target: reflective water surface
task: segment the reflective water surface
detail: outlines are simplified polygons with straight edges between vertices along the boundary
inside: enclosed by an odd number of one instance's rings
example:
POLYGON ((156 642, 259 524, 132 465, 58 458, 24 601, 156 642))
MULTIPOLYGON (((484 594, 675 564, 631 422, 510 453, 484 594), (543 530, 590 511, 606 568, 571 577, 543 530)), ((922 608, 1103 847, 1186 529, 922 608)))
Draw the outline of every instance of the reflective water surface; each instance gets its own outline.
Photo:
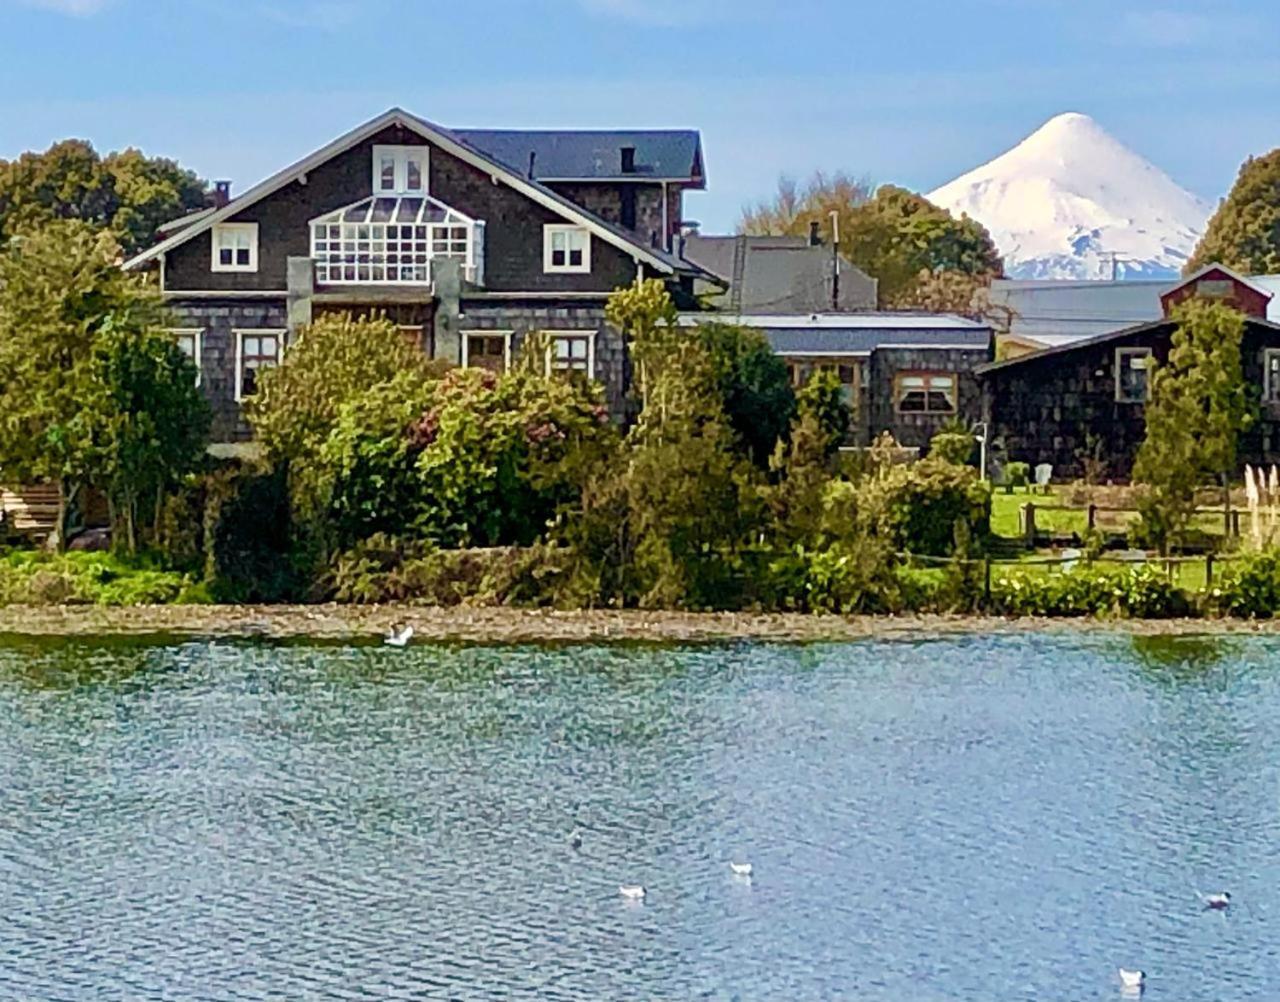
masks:
POLYGON ((1280 643, 1264 640, 1152 640, 1069 635, 812 646, 472 648, 0 642, 0 999, 416 999, 420 998, 993 1000, 1118 998, 1117 966, 1148 971, 1147 999, 1280 999, 1280 643), (1202 910, 1196 892, 1229 889, 1237 903, 1227 915, 1202 910), (622 900, 621 883, 646 885, 643 904, 622 900), (751 881, 731 874, 730 859, 754 863, 751 881))

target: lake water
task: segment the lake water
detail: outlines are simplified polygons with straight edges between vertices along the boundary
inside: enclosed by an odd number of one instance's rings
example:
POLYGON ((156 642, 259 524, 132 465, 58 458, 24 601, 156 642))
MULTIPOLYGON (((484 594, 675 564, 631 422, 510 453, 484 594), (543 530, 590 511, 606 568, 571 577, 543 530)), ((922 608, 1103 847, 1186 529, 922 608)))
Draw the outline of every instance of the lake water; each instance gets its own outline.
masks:
POLYGON ((1280 999, 1280 643, 1259 639, 1170 641, 1081 634, 807 646, 621 647, 359 647, 197 643, 173 645, 0 641, 0 998, 17 1000, 472 999, 1082 1000, 1119 998, 1118 965, 1146 968, 1149 1000, 1280 999), (1227 888, 1237 903, 1227 915, 1202 910, 1196 892, 1227 888), (623 901, 619 883, 644 883, 644 903, 623 901), (734 858, 755 864, 749 883, 729 872, 734 858))

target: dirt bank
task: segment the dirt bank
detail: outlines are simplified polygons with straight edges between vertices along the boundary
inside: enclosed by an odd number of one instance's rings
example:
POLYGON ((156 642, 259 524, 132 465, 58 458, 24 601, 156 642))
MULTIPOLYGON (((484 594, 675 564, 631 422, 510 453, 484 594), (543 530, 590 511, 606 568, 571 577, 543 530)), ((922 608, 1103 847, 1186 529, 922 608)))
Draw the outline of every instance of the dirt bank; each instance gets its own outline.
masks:
POLYGON ((1093 630, 1150 635, 1184 635, 1212 633, 1280 633, 1280 623, 1204 620, 1153 620, 1149 621, 1009 619, 959 616, 848 617, 801 615, 710 614, 632 611, 559 611, 498 608, 430 608, 407 606, 313 606, 8 607, 0 608, 0 633, 49 636, 170 634, 175 636, 299 638, 342 640, 379 637, 392 627, 412 623, 418 640, 453 640, 479 642, 649 641, 684 642, 749 639, 788 641, 848 640, 870 638, 917 639, 943 635, 1093 630))

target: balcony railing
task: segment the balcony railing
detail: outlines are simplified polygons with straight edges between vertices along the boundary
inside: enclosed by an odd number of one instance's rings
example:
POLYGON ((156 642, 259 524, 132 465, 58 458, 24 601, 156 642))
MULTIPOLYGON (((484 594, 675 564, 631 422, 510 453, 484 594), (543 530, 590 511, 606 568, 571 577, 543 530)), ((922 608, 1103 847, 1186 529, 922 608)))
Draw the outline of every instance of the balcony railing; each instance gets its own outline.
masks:
POLYGON ((432 282, 432 262, 442 258, 459 260, 466 281, 483 285, 484 225, 431 198, 423 196, 379 197, 375 195, 311 221, 311 255, 315 263, 315 280, 321 284, 428 285, 432 282))

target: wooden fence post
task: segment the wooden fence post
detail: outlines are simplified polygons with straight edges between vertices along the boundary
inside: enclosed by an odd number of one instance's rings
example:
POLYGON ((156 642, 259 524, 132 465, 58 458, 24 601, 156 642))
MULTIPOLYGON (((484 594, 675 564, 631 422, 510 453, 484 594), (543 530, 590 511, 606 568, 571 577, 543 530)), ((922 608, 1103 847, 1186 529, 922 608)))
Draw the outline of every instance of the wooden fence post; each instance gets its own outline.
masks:
POLYGON ((1090 503, 1088 507, 1087 532, 1091 533, 1094 531, 1096 522, 1096 504, 1090 503))
POLYGON ((1206 589, 1212 585, 1213 577, 1213 553, 1209 552, 1206 556, 1206 564, 1205 568, 1206 580, 1206 589))
POLYGON ((1240 513, 1238 509, 1230 511, 1230 517, 1232 528, 1231 536, 1232 535, 1238 539, 1240 536, 1240 513))
POLYGON ((1036 540, 1035 503, 1030 501, 1023 504, 1020 508, 1025 547, 1033 550, 1036 540))
POLYGON ((986 556, 983 561, 984 567, 984 584, 983 607, 984 611, 989 610, 990 606, 991 592, 991 573, 992 563, 990 557, 986 556))

